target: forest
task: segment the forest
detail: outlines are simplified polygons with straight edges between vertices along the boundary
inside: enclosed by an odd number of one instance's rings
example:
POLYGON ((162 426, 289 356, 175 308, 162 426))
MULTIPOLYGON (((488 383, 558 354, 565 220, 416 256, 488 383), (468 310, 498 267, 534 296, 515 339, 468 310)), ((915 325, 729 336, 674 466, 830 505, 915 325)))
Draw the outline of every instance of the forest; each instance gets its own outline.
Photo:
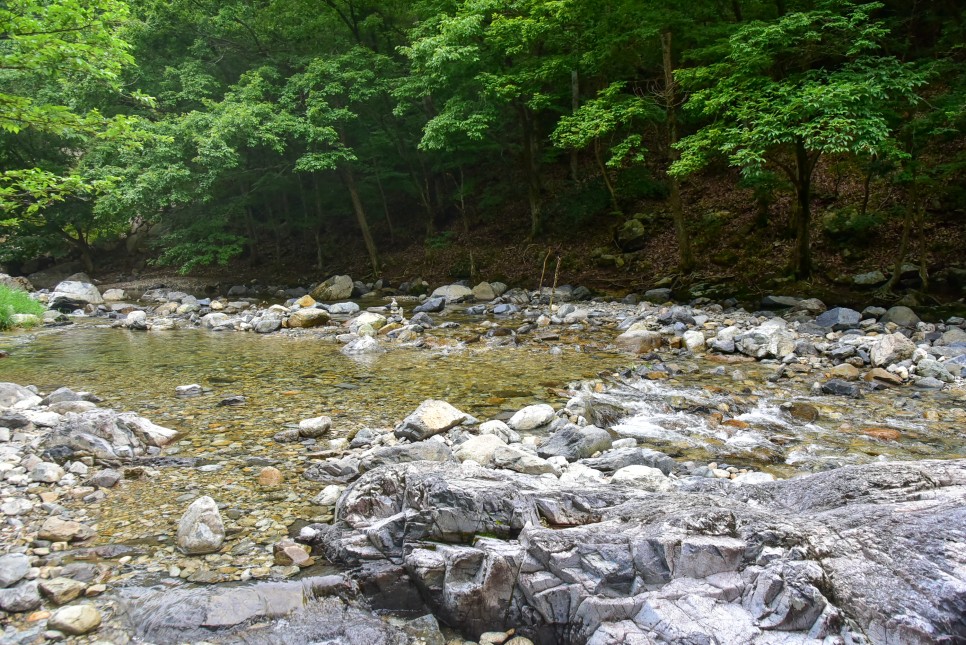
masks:
POLYGON ((149 0, 8 0, 0 9, 0 263, 14 273, 66 258, 80 259, 90 271, 119 240, 147 237, 147 264, 187 272, 225 264, 314 275, 350 267, 378 278, 389 254, 410 248, 424 255, 457 247, 460 259, 442 269, 456 279, 484 270, 500 278, 499 246, 542 255, 554 251, 574 268, 581 262, 629 275, 736 270, 753 279, 769 270, 799 280, 877 268, 891 290, 910 261, 918 263, 923 281, 958 257, 966 203, 964 127, 966 123, 966 6, 956 0, 901 1, 817 0, 694 0, 680 4, 639 0, 149 0), (669 250, 658 263, 653 241, 664 240, 669 250), (585 245, 579 260, 567 250, 585 245))

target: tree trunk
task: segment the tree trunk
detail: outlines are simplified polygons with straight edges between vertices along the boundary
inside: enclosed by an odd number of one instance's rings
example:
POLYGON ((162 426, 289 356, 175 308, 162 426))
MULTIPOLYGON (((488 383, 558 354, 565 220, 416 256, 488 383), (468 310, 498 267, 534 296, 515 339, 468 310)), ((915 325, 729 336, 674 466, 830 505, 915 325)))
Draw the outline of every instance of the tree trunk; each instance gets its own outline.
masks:
MULTIPOLYGON (((667 116, 668 138, 668 150, 669 164, 680 158, 680 152, 674 147, 679 138, 677 122, 677 97, 672 54, 672 33, 667 30, 661 33, 662 52, 665 81, 665 108, 667 116)), ((678 242, 679 258, 679 268, 684 273, 689 273, 694 267, 695 261, 691 247, 689 233, 686 226, 680 188, 680 181, 677 176, 670 175, 670 202, 675 229, 678 242)))
POLYGON ((323 219, 324 212, 322 202, 322 197, 318 181, 318 177, 316 173, 312 173, 313 187, 315 195, 315 204, 317 220, 313 232, 316 249, 317 269, 321 271, 323 265, 322 232, 324 217, 323 219))
POLYGON ((796 178, 795 182, 796 196, 795 221, 795 242, 792 259, 791 268, 797 279, 806 279, 810 277, 812 269, 810 249, 810 199, 811 177, 813 162, 809 158, 803 141, 799 140, 796 144, 796 178))
MULTIPOLYGON (((579 76, 578 72, 575 68, 571 73, 572 114, 575 114, 579 107, 579 76)), ((579 151, 573 148, 570 153, 570 166, 571 180, 575 183, 579 183, 579 151)))
POLYGON ((386 196, 382 184, 378 165, 374 165, 377 187, 379 191, 388 228, 390 239, 390 244, 394 243, 395 239, 394 230, 386 196))
POLYGON ((743 22, 743 16, 741 7, 740 0, 731 0, 732 11, 734 15, 736 22, 743 22))
POLYGON ((600 141, 599 137, 594 137, 594 156, 596 161, 606 188, 609 194, 612 208, 615 212, 620 213, 621 211, 617 198, 615 188, 609 176, 608 171, 602 157, 600 141))
POLYGON ((348 168, 343 168, 341 172, 343 180, 349 192, 353 207, 365 244, 369 257, 374 277, 378 277, 381 269, 377 251, 368 223, 365 210, 359 195, 353 172, 348 168))
POLYGON ((524 105, 520 105, 519 110, 523 135, 523 161, 528 189, 528 196, 531 216, 530 239, 535 239, 542 230, 542 190, 537 163, 537 144, 533 116, 529 109, 524 105))

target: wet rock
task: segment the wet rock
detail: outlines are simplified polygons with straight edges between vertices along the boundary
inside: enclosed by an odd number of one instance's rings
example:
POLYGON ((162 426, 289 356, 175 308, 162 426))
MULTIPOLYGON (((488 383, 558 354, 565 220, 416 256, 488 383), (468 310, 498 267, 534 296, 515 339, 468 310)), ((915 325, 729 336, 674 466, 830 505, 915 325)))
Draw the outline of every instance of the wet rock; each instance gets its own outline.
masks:
POLYGON ((848 363, 842 363, 833 367, 828 371, 828 375, 833 378, 843 379, 847 381, 856 380, 860 377, 860 372, 858 368, 848 363))
POLYGON ((301 437, 310 438, 316 438, 321 437, 328 433, 331 428, 332 421, 330 417, 323 416, 312 418, 304 419, 299 422, 298 432, 301 437))
POLYGON ((545 404, 537 404, 525 407, 516 412, 506 423, 511 429, 520 432, 530 431, 550 423, 555 417, 555 412, 552 406, 545 404))
POLYGON ((826 382, 821 385, 821 390, 823 394, 839 396, 845 396, 853 398, 861 398, 861 390, 858 384, 852 383, 839 379, 833 379, 826 382))
POLYGON ((435 617, 431 614, 427 614, 414 620, 408 621, 403 627, 403 631, 418 643, 425 645, 446 645, 446 640, 440 630, 439 624, 435 617))
POLYGON ((25 554, 7 554, 0 557, 0 588, 6 588, 18 582, 25 577, 30 570, 30 560, 25 554))
POLYGON ((650 352, 660 348, 664 343, 663 337, 659 332, 642 329, 637 329, 631 328, 617 337, 615 341, 620 349, 631 352, 641 354, 650 352))
POLYGON ((421 441, 435 435, 446 431, 464 422, 469 417, 464 413, 445 401, 429 399, 422 402, 416 410, 404 419, 395 429, 395 436, 413 441, 421 441))
POLYGON ((894 306, 887 310, 885 314, 881 317, 879 322, 884 324, 890 322, 894 323, 900 327, 911 329, 915 329, 917 324, 920 322, 920 318, 908 307, 904 306, 894 306))
POLYGON ((55 605, 63 605, 75 599, 81 595, 87 587, 84 583, 65 577, 59 577, 40 581, 39 588, 42 594, 51 600, 55 605))
POLYGON ((874 342, 870 350, 870 358, 873 365, 879 367, 889 365, 906 359, 911 357, 916 348, 915 344, 905 336, 899 333, 885 335, 874 342))
POLYGON ((282 472, 276 468, 270 466, 266 466, 259 471, 258 482, 260 486, 278 486, 282 484, 284 480, 282 472))
POLYGON ((349 356, 373 354, 384 352, 385 348, 374 338, 370 336, 363 336, 349 342, 341 349, 341 353, 349 356))
POLYGON ((916 372, 918 376, 925 378, 933 378, 946 383, 950 383, 955 380, 953 376, 942 362, 930 359, 923 359, 916 364, 916 372))
POLYGON ((569 424, 552 435, 538 447, 538 456, 545 458, 557 456, 566 458, 569 462, 593 456, 596 453, 609 449, 612 444, 612 438, 607 431, 592 425, 581 427, 569 424))
POLYGON ((95 531, 88 526, 76 521, 64 520, 59 517, 48 517, 41 526, 38 532, 37 538, 41 540, 48 540, 52 542, 72 542, 83 541, 94 537, 95 531))
POLYGON ((312 290, 310 294, 313 299, 317 301, 327 301, 344 300, 351 297, 354 285, 350 276, 344 275, 338 275, 328 278, 312 290))
POLYGON ((311 328, 323 326, 330 320, 330 311, 316 308, 302 308, 290 314, 286 322, 286 326, 290 328, 311 328))
POLYGON ((362 334, 362 329, 368 326, 377 331, 387 324, 387 318, 381 314, 373 312, 366 311, 353 318, 348 324, 349 329, 354 333, 362 334))
POLYGON ((209 496, 203 496, 194 501, 188 508, 179 521, 177 533, 177 546, 184 553, 191 555, 197 555, 217 552, 221 547, 225 538, 225 528, 219 511, 213 499, 209 496))
POLYGON ((204 315, 201 319, 201 324, 204 328, 213 329, 226 327, 231 325, 231 319, 229 315, 219 312, 215 312, 204 315))
POLYGON ((351 301, 349 302, 333 303, 326 307, 329 313, 335 315, 350 315, 358 313, 360 309, 359 305, 351 301))
POLYGON ((273 545, 273 551, 274 563, 279 566, 296 566, 300 568, 311 566, 314 562, 306 548, 290 539, 285 539, 273 545))
POLYGON ((837 307, 827 311, 816 318, 815 323, 822 327, 830 328, 836 331, 850 329, 857 327, 861 319, 861 314, 857 311, 850 309, 841 307, 837 307))
POLYGON ((42 601, 38 589, 38 581, 28 581, 22 583, 18 586, 0 589, 0 609, 7 612, 16 613, 20 613, 34 610, 40 607, 42 601))
POLYGON ((203 394, 203 387, 199 384, 190 384, 188 385, 176 386, 175 391, 176 395, 184 397, 197 396, 203 394))
POLYGON ((456 461, 451 448, 441 441, 421 441, 416 443, 378 448, 362 455, 359 460, 359 471, 363 472, 390 464, 403 464, 415 461, 456 461))
POLYGON ((82 635, 97 629, 101 623, 101 615, 97 608, 90 604, 79 604, 60 608, 48 619, 48 627, 70 635, 82 635))
POLYGON ((808 423, 814 423, 819 417, 819 412, 817 408, 809 403, 795 401, 785 403, 780 406, 781 410, 793 418, 808 423))

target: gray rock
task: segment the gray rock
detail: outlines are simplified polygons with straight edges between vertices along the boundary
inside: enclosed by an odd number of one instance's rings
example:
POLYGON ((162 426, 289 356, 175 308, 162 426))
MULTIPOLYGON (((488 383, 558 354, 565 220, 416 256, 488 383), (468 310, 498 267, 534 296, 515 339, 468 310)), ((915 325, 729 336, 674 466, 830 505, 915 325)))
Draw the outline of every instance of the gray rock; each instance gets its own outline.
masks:
POLYGON ((582 459, 579 463, 602 472, 610 473, 632 465, 640 465, 658 469, 667 476, 674 471, 677 465, 673 459, 664 453, 646 448, 631 447, 608 450, 599 457, 595 458, 582 459))
POLYGON ((253 330, 257 333, 265 334, 277 331, 282 326, 282 317, 279 313, 272 311, 267 311, 253 321, 253 330))
POLYGON ((480 435, 487 434, 493 434, 499 437, 506 443, 517 443, 521 441, 521 436, 502 421, 498 420, 491 420, 480 424, 479 431, 480 435))
POLYGON ((500 445, 492 452, 492 467, 532 475, 552 474, 557 475, 557 470, 550 462, 516 445, 500 445))
POLYGON ((626 331, 617 337, 615 341, 620 349, 640 354, 651 352, 661 347, 664 343, 663 336, 658 332, 639 328, 637 329, 631 328, 626 331))
POLYGON ((90 477, 88 481, 90 485, 102 488, 111 488, 117 484, 121 478, 121 474, 119 471, 112 469, 102 469, 90 477))
POLYGON ((564 428, 556 432, 538 447, 538 453, 540 457, 547 458, 556 456, 563 457, 570 461, 575 461, 589 457, 598 452, 605 451, 611 447, 612 439, 609 433, 605 430, 592 425, 580 427, 568 423, 564 428))
POLYGON ((870 359, 873 365, 879 367, 886 366, 906 359, 911 357, 916 348, 915 344, 903 335, 899 333, 895 333, 882 336, 874 342, 870 350, 870 359))
POLYGON ((64 471, 58 464, 47 462, 40 462, 33 467, 30 472, 31 481, 45 483, 57 483, 64 475, 64 471))
POLYGON ((328 313, 335 315, 350 315, 358 313, 360 310, 360 306, 354 302, 343 302, 339 303, 334 303, 327 306, 328 313))
POLYGON ((55 605, 63 605, 77 598, 83 593, 87 586, 82 582, 61 576, 54 578, 40 581, 39 588, 42 594, 51 600, 55 605))
POLYGON ((114 461, 119 458, 145 455, 150 447, 163 447, 178 438, 179 434, 175 431, 155 424, 133 413, 118 413, 112 410, 98 408, 84 413, 68 413, 56 425, 53 431, 44 437, 41 444, 44 449, 48 450, 57 462, 70 457, 92 456, 96 460, 114 461))
POLYGON ((908 307, 904 306, 894 306, 887 310, 885 314, 880 318, 880 322, 884 324, 890 322, 894 323, 900 327, 915 329, 917 324, 920 322, 920 318, 908 307))
POLYGON ((6 588, 18 582, 27 575, 30 569, 30 560, 25 554, 7 554, 0 557, 0 588, 6 588))
POLYGON ((474 296, 472 289, 462 285, 456 284, 439 287, 432 292, 430 298, 444 298, 447 303, 461 302, 474 296))
POLYGON ((354 284, 350 276, 344 275, 338 275, 329 278, 321 283, 314 289, 310 293, 311 297, 317 301, 329 301, 344 300, 350 298, 352 295, 354 284))
POLYGON ((446 299, 443 297, 434 297, 428 299, 424 302, 413 309, 413 313, 434 313, 442 311, 446 305, 446 299))
POLYGON ((207 314, 201 318, 201 324, 204 328, 213 329, 226 327, 231 325, 231 318, 227 314, 219 312, 213 312, 208 314, 207 314))
POLYGON ((478 301, 489 301, 493 300, 498 296, 490 283, 484 281, 482 282, 472 289, 473 297, 478 301))
POLYGON ((836 331, 855 328, 861 319, 861 314, 857 311, 850 309, 841 307, 837 307, 824 312, 816 318, 815 323, 822 327, 830 328, 836 331))
POLYGON ((221 547, 225 538, 225 528, 218 508, 211 496, 204 496, 194 500, 179 521, 177 533, 177 546, 184 553, 191 555, 207 554, 217 552, 221 547))
POLYGON ((925 378, 933 378, 946 383, 950 383, 955 380, 953 376, 943 363, 939 361, 930 359, 922 359, 916 366, 916 372, 918 376, 925 378))
POLYGON ((959 542, 966 522, 966 459, 851 466, 791 480, 737 485, 719 480, 700 480, 683 489, 657 493, 582 480, 577 488, 551 478, 443 464, 414 464, 373 470, 347 489, 337 509, 335 525, 317 535, 318 545, 333 562, 351 566, 367 562, 356 574, 363 588, 375 588, 391 572, 408 578, 439 619, 474 634, 514 627, 544 643, 759 643, 852 642, 951 643, 966 639, 966 554, 948 546, 959 542))
POLYGON ((395 436, 413 441, 421 441, 435 435, 446 431, 464 422, 468 418, 467 414, 444 401, 429 399, 422 402, 418 408, 401 422, 395 429, 395 436))
POLYGON ((735 337, 735 345, 737 350, 742 353, 757 358, 781 358, 794 352, 795 348, 796 334, 786 329, 786 324, 784 320, 773 318, 753 329, 735 337))
POLYGON ((360 473, 360 460, 353 457, 347 457, 339 459, 328 459, 308 467, 303 476, 311 481, 316 481, 328 484, 345 484, 357 478, 360 473))
POLYGON ((417 461, 454 462, 455 458, 452 449, 441 441, 420 441, 416 443, 377 448, 361 456, 359 462, 359 471, 363 473, 378 467, 386 465, 409 463, 417 461))
MULTIPOLYGON (((40 398, 36 396, 34 392, 24 387, 14 383, 4 382, 0 382, 0 407, 11 407, 20 402, 35 399, 40 403, 40 398)), ((5 423, 5 427, 19 427, 17 426, 10 426, 5 423)))
POLYGON ((331 418, 326 416, 321 416, 307 419, 304 419, 299 422, 299 436, 307 438, 317 438, 322 436, 329 432, 332 424, 331 418))
POLYGON ((65 520, 59 517, 53 516, 47 518, 41 526, 36 537, 41 540, 47 540, 53 542, 75 542, 84 541, 95 536, 95 531, 90 527, 80 522, 69 520, 65 520))
POLYGON ((887 279, 883 272, 879 270, 875 270, 867 273, 857 274, 852 276, 852 283, 857 286, 862 287, 871 287, 878 286, 885 283, 887 279))
POLYGON ((0 609, 13 613, 20 613, 34 610, 39 608, 41 604, 41 597, 38 590, 38 581, 27 581, 17 586, 4 589, 0 589, 0 609))
POLYGON ((664 303, 670 301, 672 298, 672 289, 664 287, 666 288, 656 288, 645 291, 643 295, 644 300, 654 303, 664 303))
POLYGON ((849 382, 841 379, 832 379, 822 384, 821 390, 824 394, 840 396, 845 396, 853 398, 861 398, 861 390, 858 384, 849 382))
POLYGON ((801 302, 801 299, 796 297, 776 295, 767 295, 762 298, 761 306, 766 309, 772 309, 795 308, 799 306, 801 302))

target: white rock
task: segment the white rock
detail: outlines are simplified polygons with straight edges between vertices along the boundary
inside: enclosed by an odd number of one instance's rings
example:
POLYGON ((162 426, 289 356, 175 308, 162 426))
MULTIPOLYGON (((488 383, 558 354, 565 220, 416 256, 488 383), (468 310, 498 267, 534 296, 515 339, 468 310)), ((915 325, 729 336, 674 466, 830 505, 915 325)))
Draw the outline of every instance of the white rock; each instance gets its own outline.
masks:
POLYGON ((555 413, 553 408, 547 404, 538 404, 525 407, 514 414, 506 424, 515 431, 529 431, 549 423, 554 419, 555 413))
POLYGON ((301 420, 299 423, 299 432, 300 436, 310 438, 319 438, 330 430, 332 422, 330 417, 324 416, 317 417, 301 420))
POLYGON ((101 614, 92 604, 78 604, 63 607, 57 610, 48 620, 47 627, 72 635, 82 635, 94 630, 101 624, 101 614))
POLYGON ((444 297, 448 303, 463 300, 473 296, 473 290, 465 286, 453 284, 439 287, 433 291, 430 297, 444 297))
POLYGON ((321 506, 335 506, 339 498, 346 487, 344 486, 332 484, 327 486, 312 500, 314 504, 321 506))
POLYGON ((690 352, 698 352, 705 349, 705 338, 702 332, 694 330, 690 330, 683 333, 683 338, 685 345, 690 352))
POLYGON ((177 544, 180 550, 189 555, 213 553, 220 549, 225 539, 225 531, 223 522, 216 504, 210 496, 203 496, 192 503, 180 520, 177 533, 177 544))
POLYGON ((491 420, 480 425, 479 430, 480 435, 491 434, 498 436, 506 443, 518 443, 521 439, 519 434, 511 429, 507 424, 499 420, 491 420))
POLYGON ((462 462, 468 460, 472 460, 484 466, 491 466, 493 462, 493 454, 498 448, 505 447, 506 443, 502 439, 496 435, 490 434, 483 434, 471 438, 457 447, 453 454, 462 462))
POLYGON ((57 483, 64 475, 64 471, 58 464, 47 462, 41 462, 32 468, 30 474, 31 480, 35 482, 48 483, 57 483))
POLYGON ((637 488, 652 491, 665 491, 671 488, 670 482, 665 474, 659 469, 642 465, 631 465, 618 469, 611 478, 611 483, 624 484, 637 488))

